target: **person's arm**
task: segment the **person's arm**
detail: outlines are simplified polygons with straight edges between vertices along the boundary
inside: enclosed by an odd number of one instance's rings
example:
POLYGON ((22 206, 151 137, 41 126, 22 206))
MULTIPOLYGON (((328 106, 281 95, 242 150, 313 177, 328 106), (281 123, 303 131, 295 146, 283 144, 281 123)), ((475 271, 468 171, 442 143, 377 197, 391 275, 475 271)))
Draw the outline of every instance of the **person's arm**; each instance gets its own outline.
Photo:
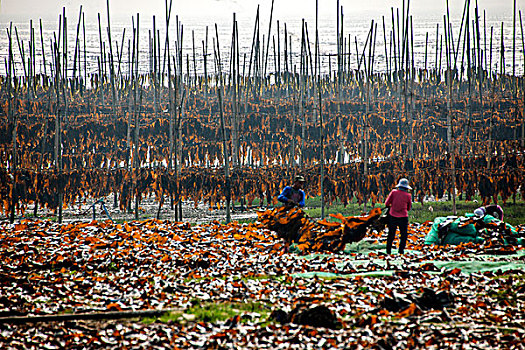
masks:
POLYGON ((412 198, 410 193, 409 192, 409 198, 407 211, 408 210, 409 212, 412 208, 412 198))
POLYGON ((393 191, 391 191, 387 197, 386 201, 385 202, 385 206, 387 207, 391 207, 392 203, 392 195, 393 191))
POLYGON ((279 202, 285 203, 285 204, 289 202, 289 197, 291 188, 288 186, 286 186, 283 190, 281 194, 277 198, 279 202))
POLYGON ((298 204, 299 207, 301 208, 305 206, 305 192, 302 190, 300 190, 301 198, 298 204))

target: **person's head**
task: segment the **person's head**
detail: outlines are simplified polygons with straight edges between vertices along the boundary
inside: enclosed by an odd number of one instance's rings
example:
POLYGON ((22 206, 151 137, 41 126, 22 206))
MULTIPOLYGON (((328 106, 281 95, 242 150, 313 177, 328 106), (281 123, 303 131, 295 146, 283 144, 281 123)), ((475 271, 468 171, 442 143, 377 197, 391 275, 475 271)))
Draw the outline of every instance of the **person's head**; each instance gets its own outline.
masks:
POLYGON ((493 215, 496 219, 503 220, 503 210, 500 205, 496 205, 496 208, 494 210, 493 215))
POLYGON ((481 208, 477 208, 474 212, 474 214, 478 217, 483 217, 485 214, 485 209, 480 207, 481 208))
POLYGON ((408 179, 404 178, 401 178, 396 186, 396 188, 402 190, 407 191, 412 189, 413 188, 409 186, 409 182, 408 179))
POLYGON ((305 180, 303 176, 299 175, 297 175, 296 177, 295 175, 293 187, 296 189, 299 189, 303 187, 305 180))

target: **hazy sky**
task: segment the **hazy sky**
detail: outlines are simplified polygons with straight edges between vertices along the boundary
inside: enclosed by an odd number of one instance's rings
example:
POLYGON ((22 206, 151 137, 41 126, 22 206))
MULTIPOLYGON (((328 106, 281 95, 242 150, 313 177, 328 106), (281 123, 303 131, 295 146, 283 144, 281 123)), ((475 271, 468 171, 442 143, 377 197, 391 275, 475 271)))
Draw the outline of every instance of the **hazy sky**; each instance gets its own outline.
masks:
MULTIPOLYGON (((79 7, 82 3, 87 17, 96 16, 98 11, 105 15, 106 0, 0 0, 0 13, 3 17, 16 15, 35 19, 39 17, 56 16, 62 12, 62 7, 66 6, 70 16, 75 16, 78 12, 79 7)), ((226 16, 230 17, 233 12, 243 15, 253 16, 256 10, 257 4, 261 5, 262 14, 269 13, 271 5, 271 0, 173 0, 173 12, 183 17, 192 16, 226 16)), ((131 16, 139 12, 145 16, 157 15, 160 19, 164 18, 164 6, 165 0, 110 0, 110 7, 112 16, 131 16)), ((347 15, 362 13, 377 14, 389 14, 391 7, 401 7, 402 0, 339 0, 347 15)), ((274 5, 275 17, 285 20, 285 16, 302 17, 312 17, 315 13, 315 0, 276 0, 274 5)), ((411 0, 411 13, 416 15, 431 12, 443 14, 446 8, 446 0, 411 0)), ((512 13, 513 0, 478 0, 479 7, 487 10, 488 13, 512 13)), ((336 0, 319 0, 320 15, 334 15, 336 7, 336 0)), ((452 15, 461 16, 464 0, 449 0, 452 15)), ((525 11, 525 0, 517 0, 518 9, 525 11)))

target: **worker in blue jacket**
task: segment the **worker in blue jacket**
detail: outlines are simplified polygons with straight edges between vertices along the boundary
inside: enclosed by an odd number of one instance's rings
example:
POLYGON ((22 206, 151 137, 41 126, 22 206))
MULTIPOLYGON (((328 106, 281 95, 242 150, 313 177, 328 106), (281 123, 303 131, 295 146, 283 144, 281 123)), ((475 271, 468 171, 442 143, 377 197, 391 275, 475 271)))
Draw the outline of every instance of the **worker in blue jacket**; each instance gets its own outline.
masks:
POLYGON ((292 186, 286 186, 278 197, 278 201, 282 202, 287 206, 294 207, 296 206, 302 208, 305 204, 305 193, 302 189, 305 182, 305 178, 299 175, 295 177, 294 182, 292 186))

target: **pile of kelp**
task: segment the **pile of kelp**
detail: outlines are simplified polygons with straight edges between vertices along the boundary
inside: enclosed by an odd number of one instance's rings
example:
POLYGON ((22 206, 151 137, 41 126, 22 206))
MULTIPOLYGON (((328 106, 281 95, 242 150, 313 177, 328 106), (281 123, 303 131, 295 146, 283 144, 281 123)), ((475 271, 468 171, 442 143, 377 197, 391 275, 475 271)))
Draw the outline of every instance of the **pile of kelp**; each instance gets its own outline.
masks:
POLYGON ((515 227, 490 215, 486 215, 481 217, 468 213, 463 216, 436 217, 425 239, 425 244, 444 245, 457 245, 463 243, 475 243, 482 244, 487 242, 500 245, 525 245, 525 232, 519 230, 515 227))
POLYGON ((365 238, 369 232, 374 231, 379 232, 383 230, 386 224, 386 217, 380 208, 374 208, 367 215, 361 216, 352 216, 346 217, 341 214, 330 214, 330 217, 340 220, 340 222, 323 220, 316 221, 308 217, 300 208, 284 206, 258 213, 261 228, 266 228, 277 233, 280 238, 284 239, 287 244, 295 243, 295 247, 302 253, 320 252, 327 251, 336 252, 344 250, 346 244, 358 242, 365 238))

